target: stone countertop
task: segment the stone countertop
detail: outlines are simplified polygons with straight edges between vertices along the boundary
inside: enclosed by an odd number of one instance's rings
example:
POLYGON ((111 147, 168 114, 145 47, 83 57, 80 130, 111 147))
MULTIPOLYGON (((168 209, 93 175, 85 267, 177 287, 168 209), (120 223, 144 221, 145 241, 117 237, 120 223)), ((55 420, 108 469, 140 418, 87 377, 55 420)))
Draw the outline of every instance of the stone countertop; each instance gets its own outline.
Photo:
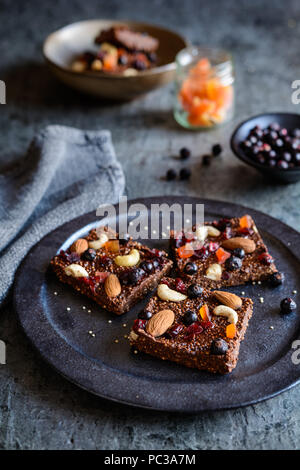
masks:
MULTIPOLYGON (((131 1, 56 0, 55 5, 32 0, 28 2, 2 0, 0 79, 5 80, 7 88, 7 105, 1 107, 0 122, 2 132, 0 164, 5 164, 22 156, 36 130, 50 123, 57 123, 85 128, 111 128, 117 155, 123 165, 127 181, 127 194, 129 198, 157 195, 187 195, 237 202, 263 211, 300 230, 300 212, 299 208, 300 184, 282 186, 267 184, 256 171, 244 165, 234 157, 229 148, 229 137, 237 123, 249 116, 267 111, 299 111, 299 107, 291 103, 291 82, 299 78, 300 11, 296 0, 269 2, 265 0, 241 1, 227 0, 208 2, 198 0, 138 1, 133 10, 131 1), (179 128, 173 119, 171 111, 173 96, 172 86, 168 86, 132 103, 122 104, 104 104, 65 88, 52 77, 43 63, 41 48, 44 37, 55 29, 74 21, 96 17, 123 19, 127 17, 137 20, 148 20, 175 29, 195 43, 221 46, 233 52, 236 69, 236 112, 234 121, 219 129, 201 133, 192 133, 179 128), (162 177, 170 166, 177 169, 188 164, 192 170, 191 182, 165 182, 162 177), (219 141, 224 148, 223 155, 207 168, 201 167, 200 157, 219 141), (192 149, 192 159, 184 164, 173 158, 183 145, 192 149)), ((0 367, 1 380, 0 401, 0 448, 9 449, 236 449, 297 449, 300 443, 299 386, 263 403, 236 410, 185 416, 132 409, 94 397, 70 384, 39 359, 18 327, 10 303, 1 312, 0 337, 7 342, 8 364, 0 367)))

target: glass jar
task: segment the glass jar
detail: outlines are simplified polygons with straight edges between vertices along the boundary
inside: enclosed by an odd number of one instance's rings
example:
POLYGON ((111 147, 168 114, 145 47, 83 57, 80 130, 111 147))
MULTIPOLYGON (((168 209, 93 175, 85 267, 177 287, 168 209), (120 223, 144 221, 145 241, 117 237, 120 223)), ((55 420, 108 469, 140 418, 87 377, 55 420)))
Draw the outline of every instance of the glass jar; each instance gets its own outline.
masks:
POLYGON ((176 95, 174 107, 174 116, 177 122, 184 127, 190 129, 205 129, 220 125, 232 118, 234 110, 234 75, 232 58, 230 54, 224 50, 204 47, 191 46, 180 51, 176 57, 176 95))

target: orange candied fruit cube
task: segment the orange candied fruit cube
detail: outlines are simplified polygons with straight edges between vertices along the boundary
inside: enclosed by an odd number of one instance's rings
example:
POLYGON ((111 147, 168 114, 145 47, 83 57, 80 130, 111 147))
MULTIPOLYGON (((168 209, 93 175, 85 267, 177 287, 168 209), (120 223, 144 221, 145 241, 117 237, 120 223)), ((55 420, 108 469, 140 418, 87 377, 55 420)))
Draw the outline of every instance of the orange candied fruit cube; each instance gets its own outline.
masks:
POLYGON ((240 228, 251 228, 252 225, 250 217, 248 215, 244 215, 246 216, 241 217, 239 223, 240 224, 240 228))
POLYGON ((114 54, 109 54, 109 53, 105 55, 103 59, 103 69, 106 70, 113 70, 117 65, 118 56, 114 54))
POLYGON ((187 244, 177 249, 178 256, 183 259, 191 257, 194 253, 194 251, 191 245, 189 244, 187 244))
POLYGON ((227 338, 233 339, 235 337, 236 333, 236 328, 235 324, 232 323, 232 324, 227 325, 226 330, 226 334, 227 338))
POLYGON ((217 259, 219 264, 221 264, 225 262, 231 255, 230 253, 226 251, 222 248, 221 247, 214 253, 216 253, 217 259))
POLYGON ((111 253, 119 253, 120 246, 119 244, 119 240, 108 240, 110 241, 106 242, 105 247, 106 251, 110 252, 111 253))
POLYGON ((205 304, 202 306, 201 307, 199 311, 201 317, 203 321, 210 321, 211 318, 209 313, 209 309, 207 305, 205 304))

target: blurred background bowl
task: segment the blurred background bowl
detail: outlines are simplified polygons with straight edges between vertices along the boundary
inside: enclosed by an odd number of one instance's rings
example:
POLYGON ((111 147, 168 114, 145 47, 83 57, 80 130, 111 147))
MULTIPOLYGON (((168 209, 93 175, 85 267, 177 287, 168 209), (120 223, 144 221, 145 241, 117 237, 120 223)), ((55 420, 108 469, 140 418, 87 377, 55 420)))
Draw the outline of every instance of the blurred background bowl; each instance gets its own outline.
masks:
POLYGON ((130 100, 166 84, 173 80, 175 76, 175 58, 178 52, 189 44, 178 34, 161 27, 132 21, 94 20, 88 20, 71 24, 62 28, 48 36, 44 43, 43 53, 48 65, 57 78, 67 85, 84 93, 107 99, 123 101, 130 100), (101 30, 119 25, 126 26, 135 31, 148 33, 159 40, 159 47, 157 51, 158 65, 146 71, 140 71, 134 76, 124 76, 120 74, 106 74, 102 72, 87 71, 78 73, 71 70, 72 61, 79 55, 87 50, 96 51, 100 47, 94 44, 94 40, 101 30))
POLYGON ((284 170, 276 167, 271 168, 257 162, 250 157, 241 146, 241 142, 246 139, 251 129, 258 125, 262 128, 266 128, 272 123, 276 122, 282 127, 292 130, 300 127, 300 115, 292 113, 283 113, 275 113, 261 114, 250 118, 241 123, 234 131, 231 138, 231 149, 237 157, 245 163, 255 168, 266 176, 271 181, 285 184, 294 183, 300 180, 300 167, 285 169, 284 170))

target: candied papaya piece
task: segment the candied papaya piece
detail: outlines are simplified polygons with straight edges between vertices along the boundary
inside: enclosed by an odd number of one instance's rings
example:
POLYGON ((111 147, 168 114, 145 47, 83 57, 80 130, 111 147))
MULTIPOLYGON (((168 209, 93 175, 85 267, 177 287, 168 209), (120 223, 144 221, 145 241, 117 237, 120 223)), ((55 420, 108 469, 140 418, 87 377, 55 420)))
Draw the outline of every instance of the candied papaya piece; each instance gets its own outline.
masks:
POLYGON ((210 321, 211 317, 210 316, 209 309, 207 305, 208 304, 204 304, 199 310, 200 315, 203 321, 210 321))
POLYGON ((215 252, 219 264, 221 264, 225 262, 231 255, 230 253, 226 251, 222 248, 221 247, 215 252))
POLYGON ((189 244, 187 244, 177 249, 178 256, 182 259, 185 259, 191 257, 194 253, 194 251, 191 245, 189 244))
POLYGON ((227 338, 233 339, 235 337, 236 333, 236 328, 235 324, 231 323, 232 324, 227 325, 226 330, 226 334, 227 338))
POLYGON ((248 215, 244 215, 246 216, 241 217, 239 221, 240 228, 250 228, 252 227, 252 223, 250 217, 248 215))
POLYGON ((118 60, 118 56, 112 53, 109 53, 105 55, 103 59, 103 70, 108 70, 106 71, 113 70, 114 70, 117 65, 118 60))
POLYGON ((111 253, 119 253, 120 246, 119 244, 119 240, 108 240, 110 241, 106 242, 105 247, 106 251, 110 252, 111 253))

